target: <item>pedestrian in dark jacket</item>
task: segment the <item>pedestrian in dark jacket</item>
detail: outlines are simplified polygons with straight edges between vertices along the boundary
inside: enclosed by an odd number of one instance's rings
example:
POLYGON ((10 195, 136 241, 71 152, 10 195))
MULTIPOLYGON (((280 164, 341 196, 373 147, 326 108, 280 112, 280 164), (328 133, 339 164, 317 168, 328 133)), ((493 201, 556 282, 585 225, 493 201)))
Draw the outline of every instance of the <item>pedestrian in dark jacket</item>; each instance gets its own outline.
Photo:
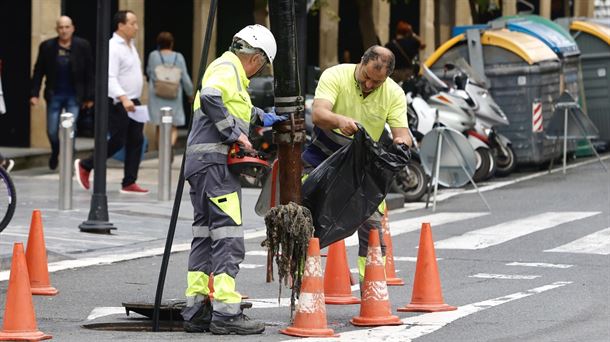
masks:
POLYGON ((43 77, 46 77, 44 98, 47 103, 47 134, 53 151, 49 160, 49 168, 53 170, 57 168, 59 151, 59 140, 58 136, 59 118, 62 110, 73 114, 75 122, 81 107, 89 108, 93 105, 94 93, 94 68, 90 44, 84 39, 74 36, 74 26, 71 19, 66 16, 61 16, 57 21, 56 30, 59 36, 44 41, 40 44, 38 56, 33 72, 30 102, 32 106, 37 105, 43 77))
POLYGON ((417 56, 420 50, 424 49, 425 47, 420 38, 412 29, 411 25, 404 21, 399 21, 396 28, 396 37, 386 44, 385 47, 392 51, 396 59, 394 73, 390 76, 394 81, 399 82, 407 80, 413 75, 412 62, 417 56))

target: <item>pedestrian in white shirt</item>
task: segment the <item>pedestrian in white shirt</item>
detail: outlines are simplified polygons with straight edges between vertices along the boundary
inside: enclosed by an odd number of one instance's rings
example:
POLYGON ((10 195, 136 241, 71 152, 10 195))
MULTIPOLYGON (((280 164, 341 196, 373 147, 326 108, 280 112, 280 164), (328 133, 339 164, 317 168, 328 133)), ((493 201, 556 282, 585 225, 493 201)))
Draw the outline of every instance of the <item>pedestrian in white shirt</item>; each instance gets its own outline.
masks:
MULTIPOLYGON (((124 175, 121 193, 136 194, 145 194, 149 192, 136 184, 141 157, 143 142, 143 123, 134 120, 128 116, 128 112, 135 112, 135 105, 140 105, 139 98, 142 92, 143 80, 141 62, 135 44, 135 39, 138 29, 137 17, 131 10, 123 10, 116 13, 113 20, 115 31, 109 42, 108 83, 109 111, 108 121, 109 125, 108 130, 110 137, 108 141, 107 157, 111 157, 125 145, 124 175)), ((89 158, 75 161, 76 174, 78 183, 87 191, 90 187, 89 177, 93 166, 93 154, 89 158)))

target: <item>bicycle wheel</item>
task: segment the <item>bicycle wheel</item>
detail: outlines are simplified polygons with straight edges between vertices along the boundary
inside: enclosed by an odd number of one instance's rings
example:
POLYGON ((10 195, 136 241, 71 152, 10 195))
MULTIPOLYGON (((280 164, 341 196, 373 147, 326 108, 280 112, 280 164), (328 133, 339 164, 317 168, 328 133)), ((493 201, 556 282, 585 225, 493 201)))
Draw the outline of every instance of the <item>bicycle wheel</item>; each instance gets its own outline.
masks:
POLYGON ((8 173, 4 168, 0 167, 0 233, 6 227, 12 218, 16 207, 16 193, 14 185, 8 173))

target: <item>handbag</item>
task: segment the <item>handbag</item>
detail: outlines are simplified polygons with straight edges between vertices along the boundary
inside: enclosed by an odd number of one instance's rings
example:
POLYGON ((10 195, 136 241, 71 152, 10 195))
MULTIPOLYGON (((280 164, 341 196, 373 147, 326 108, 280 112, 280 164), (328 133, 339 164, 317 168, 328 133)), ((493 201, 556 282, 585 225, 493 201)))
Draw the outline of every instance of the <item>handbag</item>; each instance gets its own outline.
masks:
POLYGON ((182 71, 179 67, 176 66, 177 57, 177 53, 176 53, 173 64, 167 64, 159 50, 158 52, 161 59, 161 64, 155 67, 154 72, 155 77, 154 84, 154 91, 156 96, 166 99, 176 99, 180 88, 180 83, 182 71))

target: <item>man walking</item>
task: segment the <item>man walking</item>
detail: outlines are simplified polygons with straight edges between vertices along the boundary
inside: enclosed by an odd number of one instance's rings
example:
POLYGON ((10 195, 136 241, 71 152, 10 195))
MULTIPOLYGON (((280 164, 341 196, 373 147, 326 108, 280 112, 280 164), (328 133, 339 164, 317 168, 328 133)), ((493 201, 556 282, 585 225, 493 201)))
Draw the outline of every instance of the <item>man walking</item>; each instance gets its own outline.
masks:
POLYGON ((47 106, 47 133, 51 146, 52 151, 48 165, 51 170, 55 170, 58 164, 59 146, 59 120, 62 110, 73 114, 75 123, 81 107, 89 108, 93 105, 94 91, 94 77, 92 55, 90 44, 84 39, 74 36, 74 26, 71 19, 66 16, 61 16, 56 23, 56 29, 58 37, 46 40, 40 44, 39 51, 33 74, 30 102, 32 106, 37 105, 42 79, 46 76, 44 96, 47 106))
MULTIPOLYGON (((141 63, 134 40, 138 31, 137 17, 131 10, 123 10, 116 13, 113 20, 115 31, 109 42, 108 88, 109 114, 108 118, 110 139, 108 140, 107 157, 111 157, 125 145, 124 176, 120 192, 128 194, 147 194, 148 190, 142 188, 136 184, 141 157, 141 153, 143 142, 143 123, 136 121, 129 117, 128 112, 135 112, 135 106, 140 104, 139 98, 142 92, 143 82, 141 63)), ((76 178, 83 189, 88 190, 90 186, 89 176, 93 166, 93 155, 84 160, 75 160, 76 178)))
POLYGON ((238 174, 232 174, 227 165, 227 159, 230 145, 237 143, 248 149, 253 148, 247 136, 251 122, 269 126, 286 118, 270 113, 265 113, 252 105, 247 89, 250 79, 274 59, 277 49, 274 37, 268 29, 260 25, 250 25, 235 34, 230 49, 210 64, 203 77, 201 89, 197 92, 193 106, 194 112, 193 126, 188 138, 185 156, 185 176, 191 188, 190 193, 194 210, 193 237, 189 259, 186 294, 188 306, 182 311, 185 332, 203 332, 209 330, 215 334, 261 334, 265 328, 264 323, 249 319, 242 313, 241 296, 236 290, 236 276, 245 253, 241 206, 241 188, 238 174), (213 272, 214 299, 209 298, 210 290, 208 282, 213 272))

